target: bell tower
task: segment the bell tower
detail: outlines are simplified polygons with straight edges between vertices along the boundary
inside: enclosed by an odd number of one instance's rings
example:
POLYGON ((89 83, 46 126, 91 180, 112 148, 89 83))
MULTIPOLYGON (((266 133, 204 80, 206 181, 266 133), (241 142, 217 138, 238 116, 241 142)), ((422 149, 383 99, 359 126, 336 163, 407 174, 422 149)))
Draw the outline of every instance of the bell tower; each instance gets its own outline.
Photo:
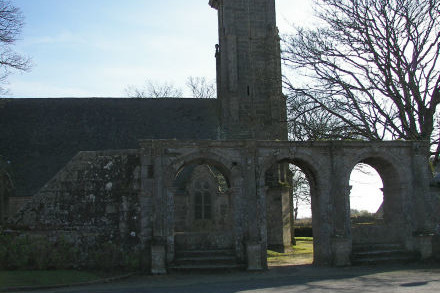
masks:
POLYGON ((282 93, 281 68, 280 48, 278 32, 276 25, 275 0, 210 0, 209 4, 218 11, 219 43, 216 47, 217 69, 217 89, 221 112, 220 117, 221 131, 220 138, 229 139, 287 140, 286 106, 284 97, 282 93))

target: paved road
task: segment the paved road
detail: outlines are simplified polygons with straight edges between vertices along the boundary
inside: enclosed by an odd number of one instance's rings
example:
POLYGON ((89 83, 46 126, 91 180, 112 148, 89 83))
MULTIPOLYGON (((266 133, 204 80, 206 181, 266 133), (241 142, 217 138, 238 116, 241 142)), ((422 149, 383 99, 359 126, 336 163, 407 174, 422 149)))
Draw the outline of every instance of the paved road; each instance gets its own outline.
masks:
POLYGON ((184 273, 161 276, 137 276, 120 282, 80 287, 65 288, 37 291, 32 292, 63 293, 80 293, 84 292, 111 293, 184 293, 188 292, 195 293, 242 293, 247 292, 270 293, 275 292, 279 293, 310 292, 342 292, 346 293, 353 292, 379 292, 383 293, 394 292, 425 292, 436 293, 440 292, 440 265, 412 265, 410 266, 358 267, 350 268, 315 268, 310 266, 294 267, 283 267, 273 268, 265 272, 256 272, 202 273, 194 274, 184 273))

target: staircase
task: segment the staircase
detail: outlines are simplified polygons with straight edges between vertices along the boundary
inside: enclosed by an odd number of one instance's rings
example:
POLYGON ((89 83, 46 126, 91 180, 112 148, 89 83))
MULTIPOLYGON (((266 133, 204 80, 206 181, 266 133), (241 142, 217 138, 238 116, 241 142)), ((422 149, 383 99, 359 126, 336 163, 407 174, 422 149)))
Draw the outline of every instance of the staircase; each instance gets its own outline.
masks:
POLYGON ((245 266, 237 263, 235 255, 234 250, 228 250, 196 250, 176 251, 176 255, 174 263, 169 267, 172 270, 179 271, 202 270, 206 271, 225 270, 235 270, 245 268, 245 266))
POLYGON ((353 244, 353 247, 351 260, 353 265, 373 265, 378 264, 401 263, 406 263, 413 262, 419 259, 418 253, 408 251, 404 248, 402 244, 398 243, 379 243, 377 244, 353 244))

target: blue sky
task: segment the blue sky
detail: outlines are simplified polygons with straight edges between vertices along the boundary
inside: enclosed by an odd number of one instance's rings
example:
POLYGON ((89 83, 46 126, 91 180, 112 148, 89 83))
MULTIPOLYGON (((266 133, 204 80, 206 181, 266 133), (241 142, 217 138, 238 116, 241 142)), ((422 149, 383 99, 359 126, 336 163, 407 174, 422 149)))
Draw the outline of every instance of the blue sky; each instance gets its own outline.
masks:
MULTIPOLYGON (((214 46, 217 42, 217 18, 216 11, 208 6, 208 0, 25 0, 11 0, 15 5, 20 7, 25 17, 25 25, 21 40, 17 42, 16 49, 21 53, 32 58, 34 64, 31 72, 12 74, 9 79, 10 97, 126 97, 125 89, 129 86, 141 87, 147 79, 159 82, 164 81, 171 82, 179 87, 183 87, 188 76, 204 76, 211 80, 215 78, 214 46)), ((280 31, 286 31, 290 22, 303 23, 311 12, 309 0, 276 0, 277 5, 280 31)))

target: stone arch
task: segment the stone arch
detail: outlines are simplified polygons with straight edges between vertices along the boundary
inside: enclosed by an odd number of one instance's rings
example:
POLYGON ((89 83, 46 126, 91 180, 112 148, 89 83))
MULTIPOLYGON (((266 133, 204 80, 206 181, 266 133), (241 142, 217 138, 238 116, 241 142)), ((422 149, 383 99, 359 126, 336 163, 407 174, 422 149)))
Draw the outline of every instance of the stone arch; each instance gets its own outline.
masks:
POLYGON ((299 151, 295 151, 297 152, 286 154, 282 154, 266 158, 260 166, 259 179, 260 182, 264 182, 264 178, 266 173, 271 167, 280 162, 293 162, 294 164, 298 164, 298 167, 306 169, 310 171, 308 175, 314 176, 314 183, 318 186, 320 183, 320 176, 316 176, 319 174, 319 170, 321 170, 321 163, 309 154, 299 151))
POLYGON ((173 160, 168 166, 166 172, 166 181, 168 200, 173 207, 170 212, 174 213, 172 226, 174 230, 176 255, 179 255, 178 251, 193 250, 234 249, 236 245, 236 234, 234 230, 235 200, 240 197, 235 195, 233 186, 238 182, 240 182, 236 172, 237 166, 231 161, 219 154, 210 151, 198 150, 173 160), (201 180, 203 178, 203 183, 210 183, 210 187, 209 191, 203 192, 202 200, 206 200, 205 195, 209 194, 212 216, 208 218, 204 217, 200 218, 195 217, 199 193, 197 186, 192 180, 201 180), (221 191, 212 189, 215 185, 199 168, 203 169, 207 172, 210 167, 214 167, 224 178, 226 182, 227 188, 221 191), (186 169, 194 167, 188 180, 185 185, 189 186, 184 193, 179 193, 173 183, 179 174, 187 172, 186 169), (188 211, 183 214, 178 212, 185 209, 188 211), (174 229, 179 225, 180 229, 174 229))
MULTIPOLYGON (((405 243, 405 240, 410 233, 405 208, 405 199, 407 195, 407 191, 409 179, 405 170, 398 166, 398 162, 402 159, 394 155, 388 151, 367 150, 351 158, 347 166, 348 166, 344 175, 343 181, 348 187, 351 173, 357 164, 362 163, 369 165, 377 171, 383 183, 383 202, 382 206, 383 212, 383 222, 379 222, 369 225, 352 225, 351 230, 353 245, 358 245, 364 243, 384 242, 395 243, 405 243)), ((357 248, 353 247, 354 251, 357 248)))
POLYGON ((218 154, 201 150, 192 153, 176 159, 169 164, 166 169, 166 186, 172 186, 172 183, 175 177, 186 166, 190 164, 208 164, 214 166, 224 175, 227 180, 228 187, 231 187, 232 181, 233 179, 231 175, 232 168, 237 166, 232 161, 218 154))
POLYGON ((369 165, 376 169, 381 177, 384 181, 398 180, 398 183, 409 182, 409 178, 405 178, 407 173, 397 166, 397 162, 399 162, 399 159, 406 159, 404 158, 400 158, 392 154, 388 151, 376 151, 366 150, 349 159, 347 170, 344 175, 344 181, 349 180, 351 172, 356 165, 360 163, 364 163, 369 165), (393 176, 385 176, 385 175, 393 174, 393 176))
MULTIPOLYGON (((325 221, 327 213, 324 202, 327 200, 328 196, 326 196, 323 186, 328 174, 326 174, 326 169, 319 158, 303 151, 296 149, 295 152, 292 152, 270 157, 264 160, 260 167, 259 178, 259 191, 261 199, 266 199, 267 193, 267 189, 265 185, 265 180, 266 172, 270 170, 271 167, 279 163, 290 163, 296 165, 305 173, 310 185, 311 200, 313 217, 312 220, 313 224, 314 242, 314 263, 319 264, 324 263, 330 253, 329 251, 328 236, 324 235, 329 229, 323 226, 329 225, 325 221)), ((268 215, 265 213, 263 229, 266 234, 268 227, 267 219, 268 215)), ((265 242, 269 240, 264 237, 265 242)), ((289 201, 291 198, 289 194, 289 201)), ((266 210, 267 206, 263 208, 266 210)))

